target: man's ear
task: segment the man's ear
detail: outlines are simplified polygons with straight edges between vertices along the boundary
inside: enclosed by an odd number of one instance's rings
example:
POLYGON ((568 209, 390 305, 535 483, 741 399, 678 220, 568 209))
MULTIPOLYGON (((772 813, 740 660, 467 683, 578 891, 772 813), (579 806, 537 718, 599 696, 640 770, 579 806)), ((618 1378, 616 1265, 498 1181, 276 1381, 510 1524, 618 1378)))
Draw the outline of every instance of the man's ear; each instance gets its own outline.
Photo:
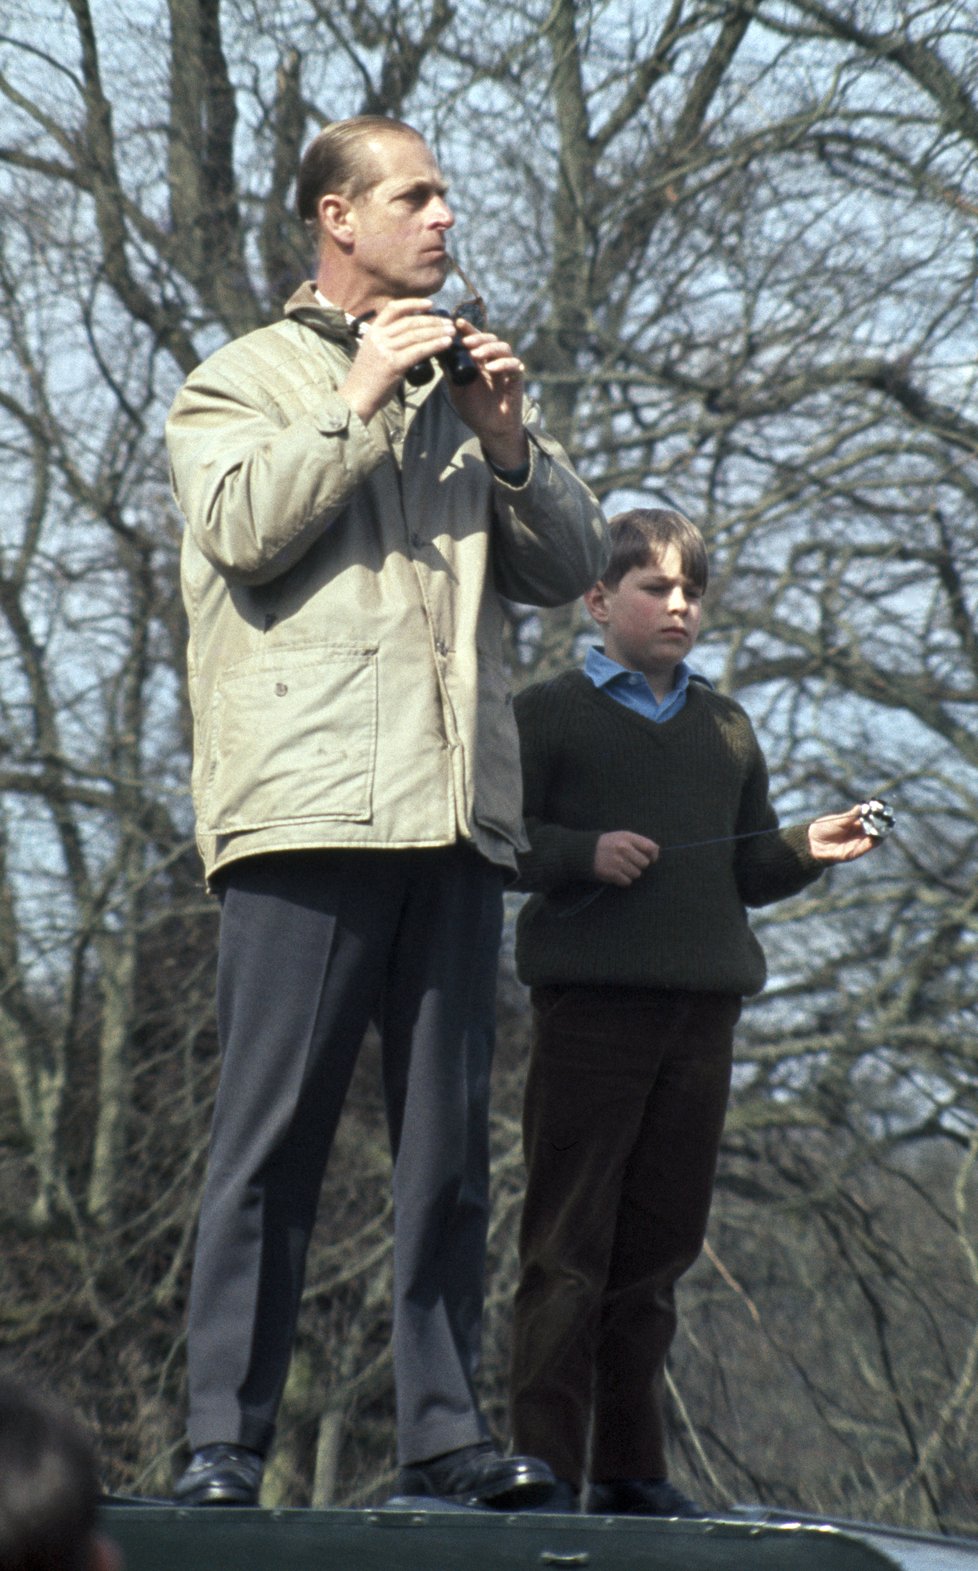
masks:
POLYGON ((595 621, 601 625, 606 624, 609 618, 608 602, 609 591, 602 580, 598 580, 582 597, 587 610, 595 621))
POLYGON ((336 244, 348 249, 354 237, 354 226, 351 220, 352 206, 347 198, 337 193, 326 193, 317 200, 317 216, 321 235, 328 235, 336 244))

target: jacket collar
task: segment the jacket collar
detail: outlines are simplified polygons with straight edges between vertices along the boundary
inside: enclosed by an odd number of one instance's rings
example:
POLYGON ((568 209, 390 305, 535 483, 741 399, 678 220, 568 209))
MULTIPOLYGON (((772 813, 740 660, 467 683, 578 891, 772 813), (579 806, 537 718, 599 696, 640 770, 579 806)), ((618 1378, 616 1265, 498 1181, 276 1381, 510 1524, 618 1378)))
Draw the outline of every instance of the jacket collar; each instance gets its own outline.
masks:
POLYGON ((355 341, 344 312, 334 307, 324 307, 317 298, 314 284, 310 279, 301 284, 285 305, 284 312, 286 317, 299 322, 323 336, 340 343, 352 354, 355 341))
MULTIPOLYGON (((284 311, 286 318, 310 328, 322 337, 338 344, 352 357, 356 353, 357 340, 345 313, 339 307, 323 306, 317 297, 315 285, 312 281, 305 281, 285 304, 284 311)), ((413 414, 444 379, 439 368, 432 381, 419 387, 402 382, 402 401, 410 420, 413 414)))

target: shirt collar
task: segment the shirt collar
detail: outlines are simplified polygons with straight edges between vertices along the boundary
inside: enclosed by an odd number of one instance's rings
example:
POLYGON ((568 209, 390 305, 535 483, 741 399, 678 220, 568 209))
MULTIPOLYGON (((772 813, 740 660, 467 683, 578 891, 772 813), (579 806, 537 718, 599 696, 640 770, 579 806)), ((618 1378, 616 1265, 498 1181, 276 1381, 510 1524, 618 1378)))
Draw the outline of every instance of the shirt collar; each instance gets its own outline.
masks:
POLYGON ((341 312, 345 318, 349 326, 353 327, 361 320, 353 314, 338 306, 326 297, 318 287, 314 285, 314 292, 317 303, 321 306, 329 310, 341 312))
MULTIPOLYGON (((596 686, 603 687, 620 677, 631 678, 642 675, 623 666, 606 655, 600 646, 592 645, 588 650, 585 662, 585 672, 596 686)), ((681 661, 676 668, 673 685, 663 702, 667 702, 671 699, 685 693, 692 674, 691 669, 685 661, 681 661)))

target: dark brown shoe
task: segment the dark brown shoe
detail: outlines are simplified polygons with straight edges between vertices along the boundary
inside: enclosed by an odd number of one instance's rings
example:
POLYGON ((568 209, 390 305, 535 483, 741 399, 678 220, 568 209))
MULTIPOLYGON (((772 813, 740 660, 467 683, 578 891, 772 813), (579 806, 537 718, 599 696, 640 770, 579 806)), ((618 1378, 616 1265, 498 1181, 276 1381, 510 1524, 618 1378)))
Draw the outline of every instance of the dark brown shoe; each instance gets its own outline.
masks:
POLYGON ((625 1479, 591 1484, 586 1507, 588 1514, 611 1515, 638 1515, 668 1518, 704 1518, 708 1515, 700 1505, 685 1495, 665 1477, 657 1480, 625 1479))

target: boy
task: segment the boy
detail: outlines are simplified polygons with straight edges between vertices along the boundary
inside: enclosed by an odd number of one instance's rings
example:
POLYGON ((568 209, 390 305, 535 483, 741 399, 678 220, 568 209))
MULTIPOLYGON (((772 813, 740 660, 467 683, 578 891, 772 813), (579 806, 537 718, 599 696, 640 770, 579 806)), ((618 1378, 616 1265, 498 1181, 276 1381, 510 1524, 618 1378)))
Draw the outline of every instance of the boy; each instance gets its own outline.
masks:
POLYGON ((665 1360, 676 1326, 674 1286, 702 1248, 730 1080, 732 1039, 743 996, 762 989, 766 964, 743 909, 793 895, 819 876, 825 864, 860 857, 877 842, 862 830, 859 807, 782 831, 769 801, 766 764, 743 708, 693 675, 686 663, 699 631, 709 561, 701 532, 675 511, 636 509, 611 521, 612 562, 583 599, 605 638, 584 665, 526 690, 515 700, 524 770, 524 808, 531 849, 520 860, 521 885, 535 891, 517 920, 517 966, 532 991, 533 1038, 524 1109, 524 1140, 528 1177, 520 1240, 521 1272, 515 1307, 511 1393, 515 1444, 549 1463, 560 1483, 546 1509, 576 1510, 590 1442, 588 1511, 690 1517, 706 1514, 668 1480, 664 1451, 663 1386, 665 1360))

